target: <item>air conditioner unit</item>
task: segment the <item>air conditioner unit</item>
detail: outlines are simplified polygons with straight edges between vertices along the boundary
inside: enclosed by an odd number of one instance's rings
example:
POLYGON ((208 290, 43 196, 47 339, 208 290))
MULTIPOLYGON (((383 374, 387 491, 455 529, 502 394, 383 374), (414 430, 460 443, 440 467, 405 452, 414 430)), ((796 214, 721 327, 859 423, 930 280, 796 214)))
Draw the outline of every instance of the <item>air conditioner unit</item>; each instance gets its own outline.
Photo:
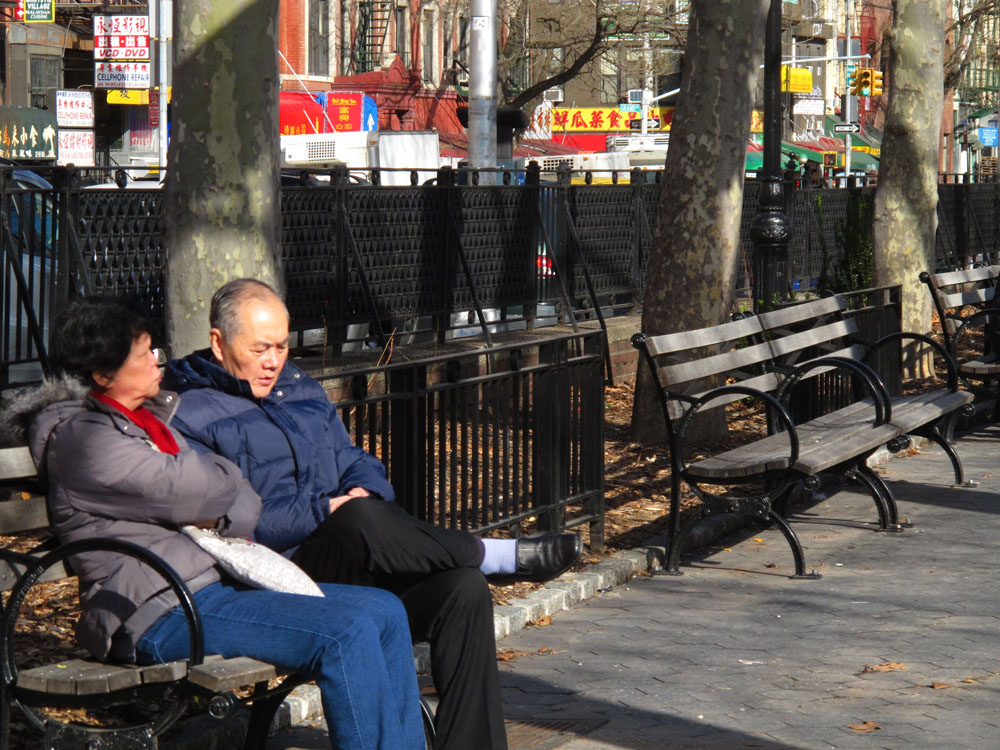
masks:
POLYGON ((458 85, 468 86, 470 81, 469 72, 465 70, 459 70, 457 74, 456 80, 458 85))
POLYGON ((319 169, 332 167, 336 162, 345 163, 351 167, 362 167, 368 165, 366 132, 350 132, 280 136, 281 163, 283 167, 309 167, 319 169))
POLYGON ((550 88, 543 93, 543 100, 547 102, 559 103, 564 101, 564 90, 561 88, 550 88))

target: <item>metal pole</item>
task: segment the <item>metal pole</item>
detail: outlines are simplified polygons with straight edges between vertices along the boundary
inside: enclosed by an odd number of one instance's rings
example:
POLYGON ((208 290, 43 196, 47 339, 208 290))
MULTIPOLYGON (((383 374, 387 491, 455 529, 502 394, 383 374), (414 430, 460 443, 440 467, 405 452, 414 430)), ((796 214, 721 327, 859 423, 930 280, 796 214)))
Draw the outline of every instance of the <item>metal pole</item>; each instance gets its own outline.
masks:
POLYGON ((789 226, 784 210, 784 194, 780 163, 781 115, 780 71, 781 65, 781 0, 771 0, 765 30, 764 103, 764 159, 758 212, 754 218, 751 228, 751 233, 755 246, 753 287, 754 307, 759 310, 768 309, 787 296, 787 261, 789 234, 789 226))
POLYGON ((171 52, 170 45, 172 38, 172 0, 156 0, 157 8, 157 33, 158 37, 157 54, 158 83, 159 95, 158 101, 159 115, 158 138, 158 155, 159 177, 161 183, 165 178, 165 168, 167 160, 168 144, 168 107, 171 60, 171 52))
POLYGON ((496 0, 471 0, 470 7, 472 18, 470 37, 471 45, 469 97, 469 164, 474 169, 492 168, 496 167, 496 126, 497 104, 496 95, 497 73, 496 26, 496 0))
MULTIPOLYGON (((845 26, 846 44, 845 53, 850 55, 852 51, 852 37, 853 25, 852 21, 854 8, 853 0, 846 0, 846 13, 845 26)), ((851 95, 850 91, 846 91, 845 122, 850 123, 857 119, 856 107, 857 99, 851 95)), ((844 170, 845 178, 850 176, 851 170, 852 133, 845 133, 845 161, 844 170)))

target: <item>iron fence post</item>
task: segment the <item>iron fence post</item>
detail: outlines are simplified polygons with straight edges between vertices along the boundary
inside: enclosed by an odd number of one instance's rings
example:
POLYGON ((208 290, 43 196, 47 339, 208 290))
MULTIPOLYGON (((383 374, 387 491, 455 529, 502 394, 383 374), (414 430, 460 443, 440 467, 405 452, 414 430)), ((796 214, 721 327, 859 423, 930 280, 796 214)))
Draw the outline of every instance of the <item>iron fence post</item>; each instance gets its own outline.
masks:
MULTIPOLYGON (((453 169, 447 165, 440 168, 438 172, 437 185, 439 193, 439 235, 441 239, 443 258, 443 271, 439 280, 440 284, 439 299, 446 299, 445 310, 454 310, 455 265, 453 259, 455 251, 451 237, 450 225, 453 221, 457 231, 459 227, 458 216, 454 214, 454 198, 456 191, 456 175, 453 169)), ((446 333, 451 323, 450 313, 445 312, 437 315, 434 325, 438 345, 444 344, 446 333)))
POLYGON ((537 161, 533 160, 527 165, 525 172, 525 189, 523 198, 528 208, 527 213, 530 218, 530 229, 526 235, 526 254, 525 263, 529 265, 527 271, 530 281, 529 286, 537 291, 530 299, 526 294, 523 308, 523 315, 527 330, 533 330, 536 323, 539 274, 542 269, 538 266, 538 257, 542 243, 541 236, 540 218, 538 209, 540 193, 540 166, 537 161))
POLYGON ((392 369, 387 373, 386 386, 388 393, 392 396, 390 410, 390 482, 397 492, 397 502, 412 516, 430 523, 436 523, 436 515, 432 497, 428 503, 427 484, 427 439, 434 440, 434 435, 426 436, 424 428, 426 421, 426 405, 424 399, 427 383, 426 367, 420 364, 392 369))
POLYGON ((553 250, 556 257, 556 266, 563 275, 571 309, 565 310, 564 314, 572 318, 574 314, 573 308, 576 304, 576 274, 575 265, 571 263, 571 254, 569 250, 569 225, 572 220, 570 213, 571 185, 571 169, 563 163, 557 170, 556 177, 556 203, 558 235, 553 250))
POLYGON ((580 391, 580 445, 581 489, 587 491, 599 489, 599 493, 585 502, 584 514, 592 517, 589 527, 589 548, 591 552, 602 551, 604 547, 604 424, 605 409, 604 386, 601 359, 606 347, 604 331, 598 331, 582 340, 584 353, 590 357, 589 365, 580 369, 579 387, 580 391))
POLYGON ((348 330, 349 283, 348 270, 348 260, 349 254, 345 228, 348 209, 346 202, 349 179, 348 171, 346 165, 338 165, 330 172, 330 194, 333 204, 330 214, 331 223, 332 257, 329 261, 329 268, 334 276, 330 288, 333 298, 327 300, 327 318, 325 322, 327 330, 342 339, 346 338, 348 330))
POLYGON ((632 290, 632 303, 633 309, 642 302, 643 296, 641 264, 644 218, 644 208, 642 204, 642 184, 645 180, 643 171, 636 166, 630 173, 630 184, 632 195, 632 219, 631 224, 634 240, 631 260, 630 283, 632 290))
POLYGON ((571 437, 569 429, 569 405, 566 361, 566 342, 558 341, 541 344, 538 350, 539 365, 547 365, 538 375, 534 383, 532 404, 534 432, 535 436, 532 485, 534 489, 532 501, 534 508, 540 509, 537 515, 537 527, 541 532, 563 529, 565 509, 558 501, 568 495, 569 446, 571 437))
POLYGON ((963 265, 969 262, 970 249, 969 244, 967 200, 970 186, 963 175, 954 187, 954 214, 956 255, 964 261, 963 265))

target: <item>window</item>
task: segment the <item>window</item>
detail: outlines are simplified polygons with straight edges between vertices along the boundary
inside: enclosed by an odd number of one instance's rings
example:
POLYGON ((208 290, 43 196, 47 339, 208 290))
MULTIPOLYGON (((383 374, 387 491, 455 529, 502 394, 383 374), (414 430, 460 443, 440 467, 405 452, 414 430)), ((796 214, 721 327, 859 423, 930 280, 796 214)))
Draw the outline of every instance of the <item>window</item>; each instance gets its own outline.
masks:
POLYGON ((61 88, 62 57, 50 55, 29 55, 29 74, 30 106, 41 108, 45 107, 47 89, 54 88, 61 88))
POLYGON ((330 3, 325 0, 309 0, 308 37, 308 62, 307 71, 309 75, 326 77, 330 75, 329 53, 330 37, 329 10, 330 3))
POLYGON ((424 10, 422 16, 421 40, 422 44, 422 71, 424 82, 437 83, 435 59, 436 38, 435 31, 436 12, 432 10, 424 10))
POLYGON ((404 5, 398 5, 395 9, 395 52, 400 58, 404 66, 409 66, 409 60, 407 51, 409 34, 408 13, 408 8, 404 5))

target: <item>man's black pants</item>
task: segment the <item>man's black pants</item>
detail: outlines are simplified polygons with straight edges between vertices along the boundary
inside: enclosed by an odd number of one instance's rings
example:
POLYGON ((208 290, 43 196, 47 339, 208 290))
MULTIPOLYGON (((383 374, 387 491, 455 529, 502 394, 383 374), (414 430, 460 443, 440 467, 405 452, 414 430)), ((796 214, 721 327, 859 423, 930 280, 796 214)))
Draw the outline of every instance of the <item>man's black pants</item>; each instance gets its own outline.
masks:
POLYGON ((354 498, 332 513, 295 552, 292 559, 317 581, 378 587, 398 594, 407 611, 413 640, 430 642, 433 679, 440 701, 436 719, 436 750, 501 750, 507 747, 500 697, 491 593, 479 567, 482 549, 474 536, 465 532, 443 529, 413 518, 394 502, 368 498, 354 498))

